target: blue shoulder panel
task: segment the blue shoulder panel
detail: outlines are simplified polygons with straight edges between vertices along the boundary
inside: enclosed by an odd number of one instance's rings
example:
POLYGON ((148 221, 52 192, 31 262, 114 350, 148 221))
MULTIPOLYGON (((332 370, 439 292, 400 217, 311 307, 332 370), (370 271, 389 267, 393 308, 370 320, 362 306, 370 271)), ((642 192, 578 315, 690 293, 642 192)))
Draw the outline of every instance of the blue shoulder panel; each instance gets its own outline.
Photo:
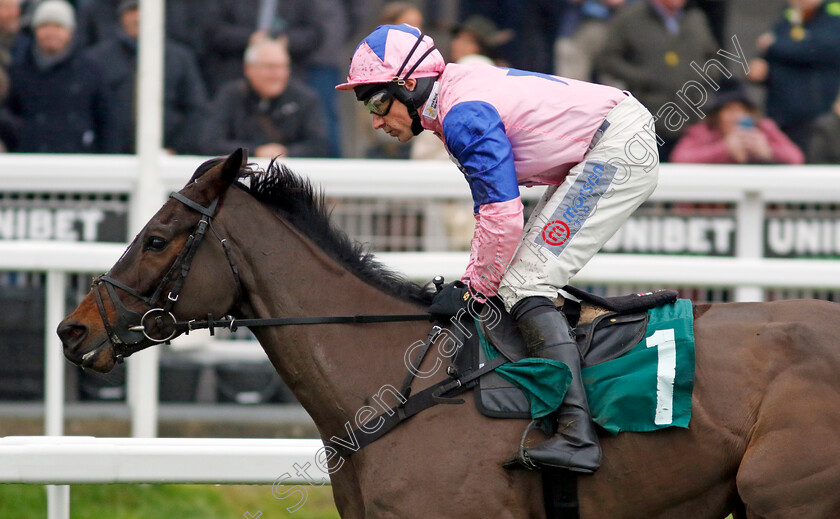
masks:
POLYGON ((406 25, 382 25, 378 27, 356 47, 356 51, 361 44, 366 42, 368 45, 381 60, 384 61, 387 38, 389 30, 393 29, 412 34, 419 38, 420 32, 406 25))
POLYGON ((512 146, 505 132, 504 125, 496 108, 484 101, 467 101, 455 105, 446 115, 443 121, 443 133, 447 148, 458 161, 469 184, 475 205, 474 209, 476 213, 481 205, 511 200, 520 196, 514 162, 512 146))

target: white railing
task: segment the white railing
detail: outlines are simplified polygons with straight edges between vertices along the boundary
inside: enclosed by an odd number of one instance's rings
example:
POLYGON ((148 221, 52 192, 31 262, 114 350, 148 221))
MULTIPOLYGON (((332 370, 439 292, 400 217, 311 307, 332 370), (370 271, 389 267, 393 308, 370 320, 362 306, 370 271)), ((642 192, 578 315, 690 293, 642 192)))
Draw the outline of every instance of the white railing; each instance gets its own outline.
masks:
POLYGON ((181 483, 202 484, 272 484, 280 479, 283 484, 311 484, 319 486, 330 481, 328 475, 320 469, 316 455, 323 445, 319 439, 118 438, 105 438, 60 436, 0 437, 0 483, 18 483, 60 485, 79 484, 142 483, 157 484, 181 483))
MULTIPOLYGON (((676 201, 728 202, 736 204, 737 238, 735 258, 600 254, 575 277, 576 282, 603 284, 613 283, 658 286, 666 285, 734 287, 736 300, 761 300, 765 288, 821 288, 840 289, 840 263, 824 260, 786 260, 761 258, 765 202, 836 202, 840 196, 840 169, 833 167, 681 166, 665 164, 653 200, 676 201)), ((46 327, 44 345, 46 352, 46 434, 63 434, 63 358, 60 344, 54 332, 64 315, 65 273, 98 273, 107 270, 119 257, 126 244, 60 242, 0 241, 0 271, 47 272, 46 327)), ((333 160, 288 160, 288 166, 322 186, 330 197, 469 199, 469 192, 461 174, 449 162, 333 160)), ((70 156, 0 155, 0 183, 4 191, 43 192, 132 193, 136 185, 137 158, 129 156, 70 156)), ((440 273, 451 279, 460 275, 467 261, 466 253, 382 253, 379 259, 416 280, 426 280, 440 273)), ((41 443, 0 443, 0 466, 6 466, 3 456, 14 456, 23 461, 23 452, 67 452, 68 459, 80 452, 91 452, 95 442, 87 445, 46 439, 41 443)), ((204 157, 160 157, 161 178, 167 190, 180 189, 204 157)), ((220 456, 236 452, 241 446, 235 443, 216 446, 220 456)), ((107 466, 120 449, 107 447, 99 460, 107 466)), ((49 487, 57 501, 66 501, 67 487, 49 487)), ((166 469, 149 467, 148 478, 162 478, 166 469)), ((156 398, 156 391, 143 395, 129 395, 134 402, 156 398)), ((156 417, 132 412, 132 420, 156 421, 156 417)), ((86 458, 78 477, 90 477, 89 462, 86 458)), ((209 478, 224 483, 225 471, 213 471, 209 478)), ((37 482, 67 483, 72 480, 52 477, 37 482)), ((18 481, 17 476, 0 474, 0 481, 18 481)), ((142 458, 143 444, 138 442, 133 455, 142 458)), ((525 190, 528 196, 537 197, 540 190, 525 190)), ((185 472, 195 460, 184 459, 185 472)), ((108 445, 128 446, 114 439, 108 445)), ((28 464, 29 468, 38 472, 38 464, 28 464)), ((135 405, 141 410, 155 407, 135 405)))

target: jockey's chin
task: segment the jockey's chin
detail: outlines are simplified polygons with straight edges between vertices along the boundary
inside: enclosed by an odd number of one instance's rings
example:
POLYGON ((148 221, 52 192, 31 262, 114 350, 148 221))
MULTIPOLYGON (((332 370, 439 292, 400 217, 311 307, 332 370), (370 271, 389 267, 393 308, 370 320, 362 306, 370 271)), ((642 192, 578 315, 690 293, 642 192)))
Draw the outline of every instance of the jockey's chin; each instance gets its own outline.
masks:
POLYGON ((391 127, 385 126, 381 130, 391 137, 396 138, 400 143, 405 143, 411 140, 414 136, 413 132, 409 129, 391 127))

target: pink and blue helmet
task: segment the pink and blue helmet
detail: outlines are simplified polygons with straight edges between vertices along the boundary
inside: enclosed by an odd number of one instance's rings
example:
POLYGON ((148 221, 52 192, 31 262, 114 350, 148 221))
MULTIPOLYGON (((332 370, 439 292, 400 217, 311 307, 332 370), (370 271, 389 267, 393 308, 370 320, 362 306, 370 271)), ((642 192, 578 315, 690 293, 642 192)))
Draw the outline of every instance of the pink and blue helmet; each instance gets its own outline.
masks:
POLYGON ((407 24, 400 25, 381 25, 358 44, 351 60, 347 82, 337 85, 336 90, 351 90, 360 85, 403 81, 409 77, 415 78, 436 77, 442 73, 445 66, 445 62, 442 55, 435 47, 432 38, 422 34, 420 30, 407 24))

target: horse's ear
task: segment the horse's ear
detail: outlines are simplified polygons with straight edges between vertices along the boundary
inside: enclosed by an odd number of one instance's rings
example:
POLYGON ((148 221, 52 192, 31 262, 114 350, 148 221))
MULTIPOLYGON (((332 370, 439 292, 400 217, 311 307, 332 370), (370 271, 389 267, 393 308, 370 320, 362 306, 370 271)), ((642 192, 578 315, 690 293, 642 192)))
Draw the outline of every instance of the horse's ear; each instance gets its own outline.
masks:
POLYGON ((240 148, 225 158, 214 158, 203 163, 195 172, 188 187, 195 186, 195 201, 202 204, 207 205, 213 200, 220 197, 239 177, 240 173, 247 167, 247 150, 240 148))
POLYGON ((222 166, 220 178, 226 186, 232 184, 238 177, 241 170, 247 166, 247 149, 243 148, 239 148, 226 158, 222 166))

